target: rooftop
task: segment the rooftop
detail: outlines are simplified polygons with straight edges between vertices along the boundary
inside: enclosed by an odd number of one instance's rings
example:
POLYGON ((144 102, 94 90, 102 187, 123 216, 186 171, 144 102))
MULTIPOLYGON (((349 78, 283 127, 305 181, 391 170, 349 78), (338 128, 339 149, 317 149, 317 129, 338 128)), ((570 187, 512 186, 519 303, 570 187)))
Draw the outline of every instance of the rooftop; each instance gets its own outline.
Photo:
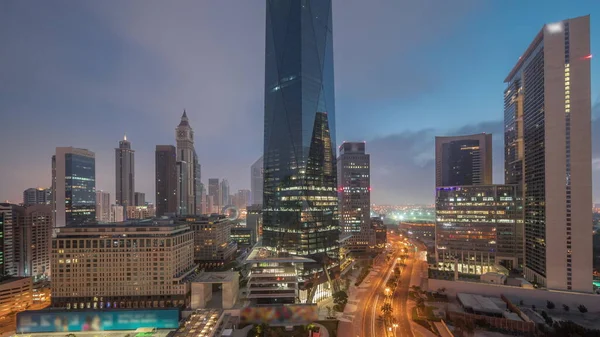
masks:
POLYGON ((247 263, 263 262, 268 261, 272 262, 289 263, 312 263, 316 262, 315 260, 300 256, 292 255, 288 253, 280 252, 274 252, 266 249, 262 247, 255 247, 250 253, 244 262, 247 263))

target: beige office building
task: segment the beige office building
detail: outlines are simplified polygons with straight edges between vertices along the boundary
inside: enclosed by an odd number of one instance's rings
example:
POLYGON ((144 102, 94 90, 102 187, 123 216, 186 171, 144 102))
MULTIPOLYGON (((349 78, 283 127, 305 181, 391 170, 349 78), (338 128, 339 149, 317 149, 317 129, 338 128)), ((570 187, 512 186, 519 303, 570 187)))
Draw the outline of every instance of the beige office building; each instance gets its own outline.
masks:
POLYGON ((526 278, 550 289, 581 292, 592 292, 592 222, 590 208, 592 200, 591 152, 590 33, 590 16, 585 16, 544 25, 506 78, 505 103, 506 176, 510 183, 520 183, 524 188, 525 274, 526 278))
POLYGON ((196 266, 193 261, 193 250, 194 234, 188 225, 176 225, 151 221, 142 221, 137 223, 115 224, 89 224, 72 227, 60 228, 52 244, 52 306, 74 309, 129 308, 182 307, 189 304, 189 283, 184 279, 194 273, 196 266))

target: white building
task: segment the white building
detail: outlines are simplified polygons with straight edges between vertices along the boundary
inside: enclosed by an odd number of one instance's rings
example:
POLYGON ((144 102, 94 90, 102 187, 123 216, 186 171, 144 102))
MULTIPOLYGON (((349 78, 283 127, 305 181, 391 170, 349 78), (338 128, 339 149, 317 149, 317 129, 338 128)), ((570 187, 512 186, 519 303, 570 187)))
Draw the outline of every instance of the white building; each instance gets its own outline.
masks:
POLYGON ((550 289, 581 292, 592 292, 592 221, 590 209, 592 201, 591 146, 591 129, 590 20, 589 15, 546 25, 542 28, 506 78, 507 87, 504 93, 505 101, 506 177, 507 183, 517 183, 524 187, 525 275, 527 279, 550 289))
POLYGON ((113 223, 116 222, 122 222, 125 220, 124 217, 124 213, 123 206, 112 204, 110 210, 110 217, 109 222, 113 223))
POLYGON ((100 222, 110 222, 111 216, 111 212, 110 193, 103 191, 96 191, 96 220, 100 222))

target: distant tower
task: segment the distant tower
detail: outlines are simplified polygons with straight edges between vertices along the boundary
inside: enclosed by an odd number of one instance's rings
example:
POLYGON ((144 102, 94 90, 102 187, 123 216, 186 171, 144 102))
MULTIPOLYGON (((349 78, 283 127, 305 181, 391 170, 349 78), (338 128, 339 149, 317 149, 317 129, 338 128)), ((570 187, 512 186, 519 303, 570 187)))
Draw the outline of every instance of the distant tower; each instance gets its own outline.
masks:
POLYGON ((339 148, 339 156, 337 160, 340 224, 341 232, 352 235, 350 245, 350 249, 354 251, 366 251, 371 245, 375 248, 375 232, 371 229, 370 206, 370 155, 365 152, 366 144, 363 142, 344 142, 339 148))
POLYGON ((125 211, 129 205, 130 206, 135 205, 134 197, 135 189, 135 178, 134 155, 134 150, 131 149, 131 144, 124 135, 123 140, 119 141, 119 148, 115 148, 116 189, 115 204, 122 206, 125 211))
POLYGON ((467 185, 492 184, 492 134, 481 133, 472 135, 443 137, 435 137, 436 147, 435 151, 436 171, 436 186, 458 186, 467 185))
POLYGON ((263 155, 251 166, 251 204, 256 205, 262 205, 263 199, 263 155))
POLYGON ((185 110, 184 110, 180 123, 176 129, 177 153, 177 158, 179 171, 178 194, 179 198, 178 203, 178 209, 177 213, 183 215, 192 214, 196 214, 196 198, 195 194, 197 189, 196 182, 196 173, 199 172, 198 163, 198 159, 194 147, 194 133, 191 127, 185 110))
POLYGON ((155 153, 155 192, 156 216, 162 216, 169 213, 176 213, 178 204, 177 195, 177 171, 176 148, 171 145, 157 145, 155 153))
POLYGON ((210 196, 212 200, 211 205, 208 209, 208 213, 216 213, 220 212, 221 208, 220 197, 221 194, 220 189, 219 179, 217 178, 212 178, 208 179, 208 196, 210 196))

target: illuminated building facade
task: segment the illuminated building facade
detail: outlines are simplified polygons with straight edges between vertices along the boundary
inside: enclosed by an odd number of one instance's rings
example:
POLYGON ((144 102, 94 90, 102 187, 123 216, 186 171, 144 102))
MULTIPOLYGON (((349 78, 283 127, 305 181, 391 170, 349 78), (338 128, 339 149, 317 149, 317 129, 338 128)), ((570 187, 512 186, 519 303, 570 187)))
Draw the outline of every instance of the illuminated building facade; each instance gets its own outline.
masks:
POLYGON ((96 220, 96 216, 95 165, 95 154, 89 150, 70 147, 56 147, 56 153, 52 158, 52 203, 54 214, 54 227, 60 227, 78 225, 88 222, 92 222, 96 220))
POLYGON ((592 237, 589 232, 592 221, 589 207, 592 203, 591 146, 591 127, 590 20, 589 15, 546 25, 542 28, 506 78, 507 87, 504 93, 505 101, 505 174, 507 181, 521 184, 524 188, 525 275, 527 279, 550 289, 583 292, 592 292, 592 237))
POLYGON ((70 309, 143 308, 170 307, 183 307, 189 304, 189 285, 184 279, 193 273, 196 267, 193 261, 194 232, 186 225, 177 225, 147 221, 133 223, 117 224, 91 224, 78 227, 69 227, 61 228, 52 242, 52 306, 70 309))
POLYGON ((0 279, 0 317, 9 317, 10 314, 26 310, 33 304, 32 296, 33 290, 32 279, 29 277, 8 277, 0 279))
POLYGON ((160 217, 166 214, 176 214, 178 202, 177 200, 177 169, 176 148, 171 145, 157 145, 155 153, 155 173, 156 215, 160 217))
POLYGON ((467 185, 492 184, 492 135, 483 133, 481 134, 446 137, 436 137, 436 152, 435 156, 436 164, 436 186, 456 186, 467 185))
POLYGON ((353 251, 366 251, 370 247, 375 248, 375 229, 371 227, 370 206, 370 155, 365 152, 366 142, 344 142, 339 148, 339 155, 337 161, 338 178, 339 220, 341 232, 345 234, 351 234, 352 236, 347 243, 347 248, 353 251))
POLYGON ((218 216, 199 215, 195 216, 179 217, 175 219, 175 223, 188 224, 194 233, 194 259, 197 263, 213 265, 222 264, 231 260, 237 250, 237 246, 231 239, 231 234, 232 222, 222 215, 218 216))
POLYGON ((369 243, 369 249, 381 250, 385 249, 387 241, 387 228, 383 221, 382 217, 372 217, 371 220, 371 230, 373 233, 371 240, 369 243))
POLYGON ((339 269, 339 236, 336 157, 332 21, 332 8, 330 0, 309 0, 305 1, 283 0, 268 0, 266 8, 265 106, 264 123, 264 178, 263 201, 263 245, 266 249, 291 255, 308 257, 319 262, 305 265, 304 275, 317 273, 323 275, 324 265, 328 269, 339 269))
POLYGON ((502 265, 509 270, 518 266, 518 246, 522 241, 517 236, 516 229, 518 224, 522 219, 522 203, 517 185, 473 185, 467 186, 436 187, 436 260, 438 268, 445 270, 457 270, 461 273, 472 274, 482 274, 488 272, 496 271, 498 265, 502 265))

